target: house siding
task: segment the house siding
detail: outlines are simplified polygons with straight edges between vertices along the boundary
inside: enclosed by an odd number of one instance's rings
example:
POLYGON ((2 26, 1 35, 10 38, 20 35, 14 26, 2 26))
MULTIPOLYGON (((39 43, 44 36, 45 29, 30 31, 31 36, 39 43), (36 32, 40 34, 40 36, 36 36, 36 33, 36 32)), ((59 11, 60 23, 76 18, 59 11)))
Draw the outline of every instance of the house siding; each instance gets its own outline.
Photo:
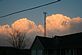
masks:
POLYGON ((43 55, 43 50, 44 48, 40 42, 39 39, 36 39, 32 46, 31 51, 31 55, 43 55))

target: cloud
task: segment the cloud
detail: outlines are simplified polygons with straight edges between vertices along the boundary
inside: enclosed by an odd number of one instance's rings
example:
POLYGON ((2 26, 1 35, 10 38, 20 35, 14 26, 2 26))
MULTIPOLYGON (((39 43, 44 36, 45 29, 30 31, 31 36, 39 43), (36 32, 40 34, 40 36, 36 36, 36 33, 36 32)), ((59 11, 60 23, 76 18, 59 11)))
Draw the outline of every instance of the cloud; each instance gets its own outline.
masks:
POLYGON ((44 33, 44 29, 42 25, 41 24, 37 25, 32 21, 27 19, 28 18, 24 18, 20 19, 16 21, 12 24, 12 28, 21 32, 25 32, 30 35, 32 35, 32 33, 35 33, 35 35, 39 35, 37 34, 41 35, 39 34, 44 33))
MULTIPOLYGON (((53 14, 51 15, 46 17, 46 22, 47 36, 50 37, 57 35, 67 35, 72 33, 81 32, 82 32, 82 28, 81 30, 82 26, 82 18, 78 17, 74 18, 71 18, 62 14, 53 14)), ((21 32, 26 32, 26 37, 30 40, 26 42, 29 42, 27 44, 30 46, 33 41, 36 35, 37 36, 38 35, 43 36, 44 32, 44 28, 42 24, 40 24, 36 25, 34 21, 32 21, 27 18, 22 18, 18 20, 13 22, 12 25, 8 25, 8 24, 0 26, 0 38, 2 35, 6 37, 6 36, 10 36, 8 34, 8 32, 12 32, 12 28, 15 30, 17 30, 21 32)))
POLYGON ((3 35, 8 36, 8 33, 7 35, 8 31, 10 32, 11 31, 11 27, 7 24, 4 25, 0 26, 0 35, 3 35))
POLYGON ((78 17, 74 18, 72 18, 71 22, 70 22, 72 27, 71 27, 69 31, 71 32, 69 33, 81 32, 82 32, 82 28, 81 30, 82 26, 82 18, 78 17))
POLYGON ((66 31, 71 27, 70 23, 71 19, 68 17, 61 14, 57 14, 55 15, 54 13, 53 15, 47 16, 47 22, 46 20, 47 24, 47 32, 50 32, 51 34, 48 33, 48 35, 53 35, 58 34, 61 35, 59 33, 63 34, 61 33, 65 31, 66 31))
POLYGON ((35 36, 40 35, 42 35, 44 31, 42 25, 41 24, 37 25, 32 21, 27 19, 28 18, 24 18, 20 19, 16 21, 12 24, 12 28, 21 32, 25 32, 26 34, 26 38, 30 40, 28 41, 27 39, 27 41, 28 49, 29 47, 32 43, 35 37, 35 36))
POLYGON ((25 31, 29 32, 33 29, 37 27, 36 26, 34 22, 27 19, 28 18, 23 18, 21 19, 20 19, 16 21, 12 24, 12 28, 16 29, 14 30, 23 31, 21 32, 25 31))
POLYGON ((60 35, 67 35, 72 33, 81 32, 82 32, 82 28, 81 30, 82 26, 82 18, 78 17, 74 18, 71 18, 62 14, 53 14, 49 16, 47 16, 47 22, 46 20, 47 24, 47 33, 49 36, 60 35))

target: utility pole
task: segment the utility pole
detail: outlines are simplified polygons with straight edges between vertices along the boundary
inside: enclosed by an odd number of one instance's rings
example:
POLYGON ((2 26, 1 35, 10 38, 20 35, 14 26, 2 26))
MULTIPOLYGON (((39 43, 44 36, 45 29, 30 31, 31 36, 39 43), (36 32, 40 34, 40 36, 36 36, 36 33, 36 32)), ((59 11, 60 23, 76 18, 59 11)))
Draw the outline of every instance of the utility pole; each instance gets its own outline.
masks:
POLYGON ((46 31, 46 14, 48 13, 44 12, 43 11, 44 17, 44 36, 46 37, 47 32, 46 31))

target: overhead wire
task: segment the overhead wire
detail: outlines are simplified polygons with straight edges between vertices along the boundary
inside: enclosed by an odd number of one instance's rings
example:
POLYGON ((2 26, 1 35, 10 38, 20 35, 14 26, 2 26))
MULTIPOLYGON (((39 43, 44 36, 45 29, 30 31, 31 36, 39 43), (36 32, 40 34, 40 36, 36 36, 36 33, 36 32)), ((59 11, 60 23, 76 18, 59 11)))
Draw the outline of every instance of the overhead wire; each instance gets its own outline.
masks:
POLYGON ((35 6, 35 7, 22 10, 16 12, 10 13, 6 15, 0 16, 0 18, 6 17, 14 14, 20 13, 25 11, 32 10, 38 8, 49 5, 60 1, 61 0, 56 0, 58 1, 55 1, 45 4, 39 6, 35 6))

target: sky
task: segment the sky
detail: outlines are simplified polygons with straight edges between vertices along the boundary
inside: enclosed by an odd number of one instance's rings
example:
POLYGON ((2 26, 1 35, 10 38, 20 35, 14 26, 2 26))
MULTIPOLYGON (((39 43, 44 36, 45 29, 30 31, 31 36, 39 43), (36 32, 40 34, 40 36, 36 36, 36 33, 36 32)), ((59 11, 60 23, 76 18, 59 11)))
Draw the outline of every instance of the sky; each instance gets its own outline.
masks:
MULTIPOLYGON (((26 41, 27 45, 27 47, 31 46, 32 43, 34 39, 37 35, 42 36, 43 36, 44 32, 44 24, 43 26, 44 20, 44 16, 43 12, 47 12, 46 21, 46 28, 47 36, 45 37, 52 37, 56 35, 60 36, 65 35, 71 34, 75 33, 82 32, 82 10, 81 12, 82 8, 81 6, 82 4, 82 0, 60 0, 62 1, 58 2, 55 4, 50 5, 43 7, 28 11, 27 11, 20 13, 5 17, 1 18, 0 19, 0 45, 2 46, 6 45, 10 45, 7 41, 10 36, 9 33, 13 33, 12 30, 13 32, 12 27, 15 30, 19 31, 23 33, 27 33, 26 34, 27 39, 29 39, 29 41, 26 41)), ((3 16, 11 13, 14 12, 30 8, 41 5, 55 1, 53 0, 35 0, 37 1, 33 0, 0 0, 0 16, 3 16)))
MULTIPOLYGON (((56 3, 43 7, 28 11, 27 11, 17 14, 12 15, 7 17, 1 18, 0 19, 0 24, 2 24, 6 23, 10 24, 17 20, 21 18, 28 18, 33 21, 37 24, 39 22, 43 23, 44 19, 44 15, 43 12, 47 12, 47 15, 55 14, 60 13, 58 14, 63 14, 72 18, 80 16, 78 17, 82 17, 81 13, 82 15, 82 10, 81 12, 82 8, 81 6, 82 4, 82 0, 61 0, 60 2, 56 3)), ((30 8, 40 5, 48 3, 55 1, 56 0, 0 0, 0 16, 1 16, 14 12, 22 10, 29 8, 30 8)))

